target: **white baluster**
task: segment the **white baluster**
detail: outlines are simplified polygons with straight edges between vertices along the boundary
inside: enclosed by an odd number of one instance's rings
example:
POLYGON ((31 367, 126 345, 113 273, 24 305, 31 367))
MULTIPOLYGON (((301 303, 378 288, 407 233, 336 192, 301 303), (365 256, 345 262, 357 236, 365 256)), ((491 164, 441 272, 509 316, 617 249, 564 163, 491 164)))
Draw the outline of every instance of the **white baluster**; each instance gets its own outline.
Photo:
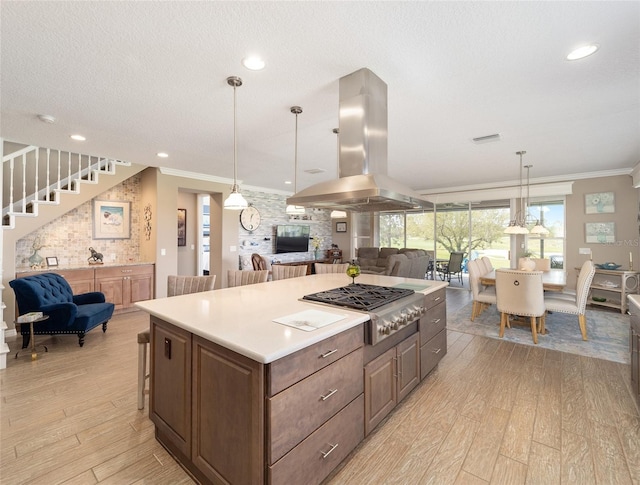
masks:
POLYGON ((22 213, 26 213, 26 155, 24 152, 22 155, 22 176, 23 180, 22 187, 23 187, 22 194, 22 213))

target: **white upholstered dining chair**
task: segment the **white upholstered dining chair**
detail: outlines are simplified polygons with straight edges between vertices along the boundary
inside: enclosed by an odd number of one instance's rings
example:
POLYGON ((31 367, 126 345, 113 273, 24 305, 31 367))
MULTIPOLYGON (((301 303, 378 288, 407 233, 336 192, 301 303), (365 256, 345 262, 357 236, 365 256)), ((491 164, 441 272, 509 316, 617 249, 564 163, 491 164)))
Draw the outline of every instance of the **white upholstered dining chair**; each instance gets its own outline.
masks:
POLYGON ((572 314, 577 315, 582 336, 583 341, 588 340, 587 336, 586 317, 586 304, 589 292, 589 289, 595 273, 595 268, 592 261, 586 260, 582 266, 578 278, 575 294, 565 293, 547 292, 544 298, 546 311, 572 314))
POLYGON ((503 338, 505 326, 509 326, 509 315, 516 315, 524 317, 529 317, 533 342, 537 345, 538 323, 540 318, 540 327, 544 330, 545 304, 541 271, 524 271, 499 268, 496 272, 496 306, 501 315, 500 329, 499 336, 503 338))
POLYGON ((487 272, 484 263, 479 259, 475 259, 468 262, 469 281, 473 296, 473 303, 472 308, 471 321, 474 321, 475 317, 481 314, 486 308, 492 304, 496 304, 496 292, 494 286, 486 287, 480 283, 480 277, 487 272))

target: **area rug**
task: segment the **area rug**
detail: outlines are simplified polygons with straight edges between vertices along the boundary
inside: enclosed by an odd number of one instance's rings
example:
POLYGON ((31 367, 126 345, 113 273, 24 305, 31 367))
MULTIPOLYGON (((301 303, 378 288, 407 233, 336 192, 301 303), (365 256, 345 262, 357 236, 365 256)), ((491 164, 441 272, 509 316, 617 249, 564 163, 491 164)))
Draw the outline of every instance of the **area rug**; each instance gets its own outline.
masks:
MULTIPOLYGON (((629 316, 626 315, 587 309, 587 325, 588 341, 583 341, 579 327, 577 316, 559 313, 547 314, 546 323, 547 335, 538 335, 538 347, 550 349, 627 364, 629 363, 629 316)), ((472 302, 461 309, 447 316, 447 328, 454 331, 498 339, 500 317, 494 304, 472 322, 470 319, 472 302)), ((504 340, 532 346, 534 345, 529 325, 512 325, 511 329, 505 328, 504 340)))

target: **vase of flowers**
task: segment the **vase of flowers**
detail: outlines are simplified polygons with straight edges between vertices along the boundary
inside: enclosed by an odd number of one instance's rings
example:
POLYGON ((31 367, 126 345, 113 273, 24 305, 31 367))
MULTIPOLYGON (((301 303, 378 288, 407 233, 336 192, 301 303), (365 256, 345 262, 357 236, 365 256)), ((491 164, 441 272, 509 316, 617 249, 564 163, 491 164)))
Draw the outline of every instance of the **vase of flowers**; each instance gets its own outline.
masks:
POLYGON ((317 236, 313 236, 311 244, 313 249, 314 255, 314 259, 318 259, 319 252, 321 244, 321 239, 317 236))

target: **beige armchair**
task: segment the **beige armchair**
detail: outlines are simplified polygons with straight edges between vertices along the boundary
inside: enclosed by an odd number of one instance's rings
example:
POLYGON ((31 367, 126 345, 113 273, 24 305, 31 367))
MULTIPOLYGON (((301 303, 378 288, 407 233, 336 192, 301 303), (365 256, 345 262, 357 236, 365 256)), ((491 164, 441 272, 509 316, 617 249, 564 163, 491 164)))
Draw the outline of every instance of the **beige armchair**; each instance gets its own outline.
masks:
POLYGON ((169 297, 174 296, 213 290, 215 285, 216 275, 200 276, 188 276, 168 275, 168 285, 167 294, 169 297))
POLYGON ((228 270, 228 281, 227 286, 230 287, 242 286, 266 282, 268 278, 269 270, 263 270, 255 271, 251 270, 228 270))
POLYGON ((336 264, 328 263, 314 263, 314 269, 316 274, 340 273, 345 274, 348 267, 350 263, 334 263, 336 264))
POLYGON ((544 330, 545 304, 541 271, 527 271, 504 269, 496 269, 496 306, 501 315, 500 329, 499 336, 503 338, 505 326, 509 326, 509 315, 516 315, 530 317, 531 332, 534 344, 538 343, 537 335, 538 319, 540 319, 540 329, 544 330))
POLYGON ((274 281, 284 279, 306 276, 307 270, 308 269, 307 265, 280 265, 276 264, 272 266, 272 280, 274 281))

